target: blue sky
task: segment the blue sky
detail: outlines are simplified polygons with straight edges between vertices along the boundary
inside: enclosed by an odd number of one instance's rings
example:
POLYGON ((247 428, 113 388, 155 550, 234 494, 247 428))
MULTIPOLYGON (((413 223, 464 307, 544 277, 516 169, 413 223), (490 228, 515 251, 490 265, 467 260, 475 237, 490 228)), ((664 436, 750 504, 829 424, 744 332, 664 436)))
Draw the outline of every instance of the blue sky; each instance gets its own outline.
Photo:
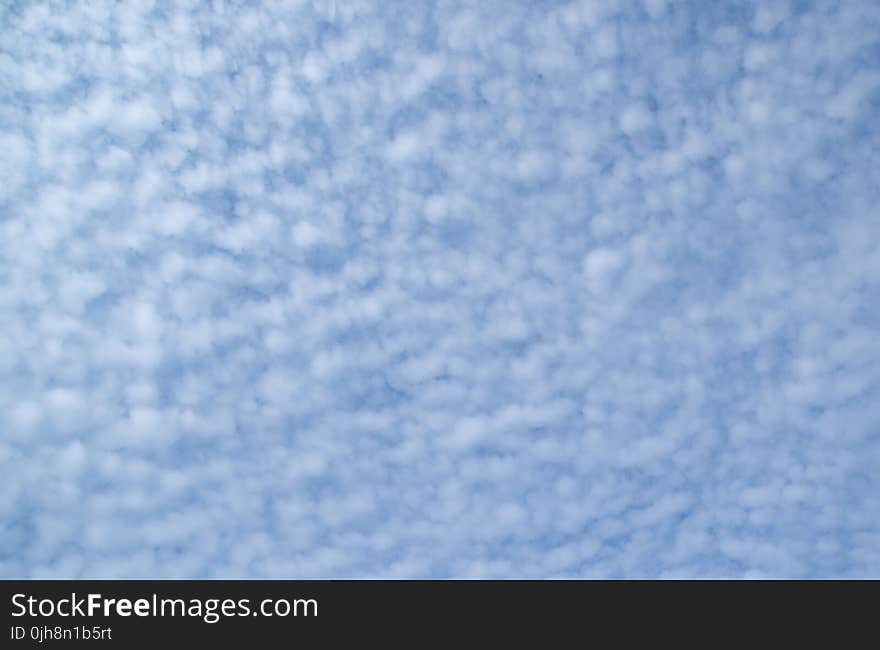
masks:
POLYGON ((873 2, 332 1, 94 2, 3 2, 0 18, 0 577, 110 578, 559 577, 880 577, 880 4, 873 2))

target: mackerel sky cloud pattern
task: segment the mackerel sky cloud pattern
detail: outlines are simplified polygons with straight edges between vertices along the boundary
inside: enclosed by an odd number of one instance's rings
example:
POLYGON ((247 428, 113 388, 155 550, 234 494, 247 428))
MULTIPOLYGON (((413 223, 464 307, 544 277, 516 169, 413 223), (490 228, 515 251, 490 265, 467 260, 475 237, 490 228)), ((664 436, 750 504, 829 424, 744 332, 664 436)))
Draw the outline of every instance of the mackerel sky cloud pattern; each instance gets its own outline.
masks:
POLYGON ((0 20, 0 578, 665 577, 880 577, 880 3, 872 1, 358 1, 4 1, 0 20))

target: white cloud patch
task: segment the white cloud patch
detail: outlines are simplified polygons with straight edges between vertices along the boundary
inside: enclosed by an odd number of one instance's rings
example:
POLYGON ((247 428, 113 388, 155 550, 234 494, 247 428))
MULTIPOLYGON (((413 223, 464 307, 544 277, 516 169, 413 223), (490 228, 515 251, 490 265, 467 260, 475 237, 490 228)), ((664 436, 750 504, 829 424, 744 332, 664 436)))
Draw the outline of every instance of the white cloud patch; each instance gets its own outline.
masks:
POLYGON ((665 2, 442 3, 324 2, 40 2, 5 10, 0 62, 0 308, 0 577, 880 577, 880 412, 880 229, 876 225, 880 8, 874 2, 693 4, 665 2))

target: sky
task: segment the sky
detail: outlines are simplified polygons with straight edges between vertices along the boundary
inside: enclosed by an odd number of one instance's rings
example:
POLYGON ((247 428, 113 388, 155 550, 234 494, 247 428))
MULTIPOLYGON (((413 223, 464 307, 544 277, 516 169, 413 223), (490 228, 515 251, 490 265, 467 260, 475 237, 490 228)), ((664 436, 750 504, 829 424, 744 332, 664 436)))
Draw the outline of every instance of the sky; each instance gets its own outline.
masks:
POLYGON ((2 1, 0 8, 0 578, 880 578, 880 4, 871 0, 825 1, 228 0, 2 1))

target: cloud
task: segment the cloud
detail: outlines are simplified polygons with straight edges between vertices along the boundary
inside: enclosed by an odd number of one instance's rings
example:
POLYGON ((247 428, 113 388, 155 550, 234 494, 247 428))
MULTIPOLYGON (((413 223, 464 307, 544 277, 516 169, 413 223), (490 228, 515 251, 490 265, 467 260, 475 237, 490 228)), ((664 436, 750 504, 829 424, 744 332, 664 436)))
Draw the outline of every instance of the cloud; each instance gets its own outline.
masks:
POLYGON ((877 183, 880 11, 875 3, 704 3, 558 1, 541 3, 353 2, 30 2, 5 12, 0 69, 0 403, 0 577, 274 577, 879 577, 880 520, 880 238, 877 183))

